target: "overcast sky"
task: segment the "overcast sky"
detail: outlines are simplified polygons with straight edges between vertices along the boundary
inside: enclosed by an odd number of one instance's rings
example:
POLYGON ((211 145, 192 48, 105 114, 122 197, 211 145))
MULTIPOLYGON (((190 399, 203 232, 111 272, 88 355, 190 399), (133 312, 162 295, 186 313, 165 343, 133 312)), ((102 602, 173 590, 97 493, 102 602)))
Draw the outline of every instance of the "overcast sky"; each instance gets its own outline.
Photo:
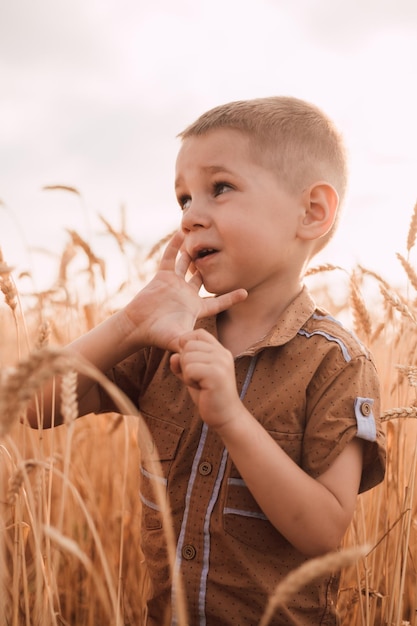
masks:
POLYGON ((0 245, 8 261, 23 270, 28 262, 25 246, 62 250, 67 237, 65 227, 72 228, 87 236, 86 207, 95 232, 97 211, 117 225, 121 203, 127 207, 129 232, 139 241, 152 241, 176 227, 180 216, 173 193, 173 167, 178 146, 177 133, 206 109, 229 100, 279 94, 301 97, 321 106, 343 131, 350 154, 351 184, 339 235, 319 260, 350 266, 358 261, 390 278, 398 268, 395 252, 404 252, 409 222, 417 195, 417 1, 407 0, 0 0, 0 201, 0 245), (42 186, 62 184, 75 187, 82 193, 82 204, 74 194, 42 191, 42 186))

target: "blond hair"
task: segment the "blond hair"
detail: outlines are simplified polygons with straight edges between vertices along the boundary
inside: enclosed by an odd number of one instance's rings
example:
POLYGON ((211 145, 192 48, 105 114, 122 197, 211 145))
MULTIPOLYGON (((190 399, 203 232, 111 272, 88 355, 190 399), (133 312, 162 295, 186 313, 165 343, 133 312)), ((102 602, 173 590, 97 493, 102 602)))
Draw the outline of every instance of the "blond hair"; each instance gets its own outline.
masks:
MULTIPOLYGON (((179 134, 182 141, 192 136, 202 135, 216 129, 228 128, 240 131, 249 137, 254 157, 268 167, 275 171, 280 181, 292 192, 300 192, 315 182, 325 181, 334 187, 339 197, 339 207, 344 200, 347 184, 347 161, 343 139, 331 120, 318 107, 300 99, 284 96, 271 97, 237 101, 218 106, 206 112, 179 134)), ((326 244, 335 230, 338 219, 338 214, 334 226, 318 245, 319 250, 326 244)))

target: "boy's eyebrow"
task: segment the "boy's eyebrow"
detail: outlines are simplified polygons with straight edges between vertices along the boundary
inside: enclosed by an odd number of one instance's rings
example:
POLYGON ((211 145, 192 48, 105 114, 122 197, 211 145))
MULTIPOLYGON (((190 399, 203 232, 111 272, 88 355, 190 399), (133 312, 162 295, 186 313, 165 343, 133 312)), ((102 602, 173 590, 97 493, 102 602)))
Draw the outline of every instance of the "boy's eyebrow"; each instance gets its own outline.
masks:
MULTIPOLYGON (((201 170, 205 173, 212 174, 220 173, 230 174, 234 174, 231 170, 224 166, 220 165, 208 165, 210 166, 205 166, 201 167, 201 170)), ((183 180, 182 176, 178 176, 175 181, 175 188, 176 188, 181 185, 181 184, 183 180)))

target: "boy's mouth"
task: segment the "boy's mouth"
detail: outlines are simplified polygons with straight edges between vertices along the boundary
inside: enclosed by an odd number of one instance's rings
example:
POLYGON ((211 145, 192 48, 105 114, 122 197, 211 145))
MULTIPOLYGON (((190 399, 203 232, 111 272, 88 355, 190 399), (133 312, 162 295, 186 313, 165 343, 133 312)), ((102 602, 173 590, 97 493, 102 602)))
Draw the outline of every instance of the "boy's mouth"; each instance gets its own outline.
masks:
POLYGON ((195 259, 200 259, 210 255, 218 251, 212 248, 203 248, 197 252, 195 259))

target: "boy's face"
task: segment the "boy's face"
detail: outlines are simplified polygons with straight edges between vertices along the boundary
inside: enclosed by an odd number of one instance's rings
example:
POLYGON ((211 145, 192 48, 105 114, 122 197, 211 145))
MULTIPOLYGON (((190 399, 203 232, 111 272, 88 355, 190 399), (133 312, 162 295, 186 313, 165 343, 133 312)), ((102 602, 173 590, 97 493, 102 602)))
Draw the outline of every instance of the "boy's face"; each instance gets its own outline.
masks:
POLYGON ((255 289, 274 289, 284 286, 293 278, 298 279, 300 250, 297 235, 297 226, 304 213, 300 195, 292 194, 279 183, 276 173, 252 159, 250 139, 244 133, 231 129, 217 129, 206 134, 185 139, 178 155, 176 167, 176 195, 182 210, 182 228, 185 235, 184 247, 202 276, 206 290, 212 293, 219 294, 242 287, 250 292, 255 289))

